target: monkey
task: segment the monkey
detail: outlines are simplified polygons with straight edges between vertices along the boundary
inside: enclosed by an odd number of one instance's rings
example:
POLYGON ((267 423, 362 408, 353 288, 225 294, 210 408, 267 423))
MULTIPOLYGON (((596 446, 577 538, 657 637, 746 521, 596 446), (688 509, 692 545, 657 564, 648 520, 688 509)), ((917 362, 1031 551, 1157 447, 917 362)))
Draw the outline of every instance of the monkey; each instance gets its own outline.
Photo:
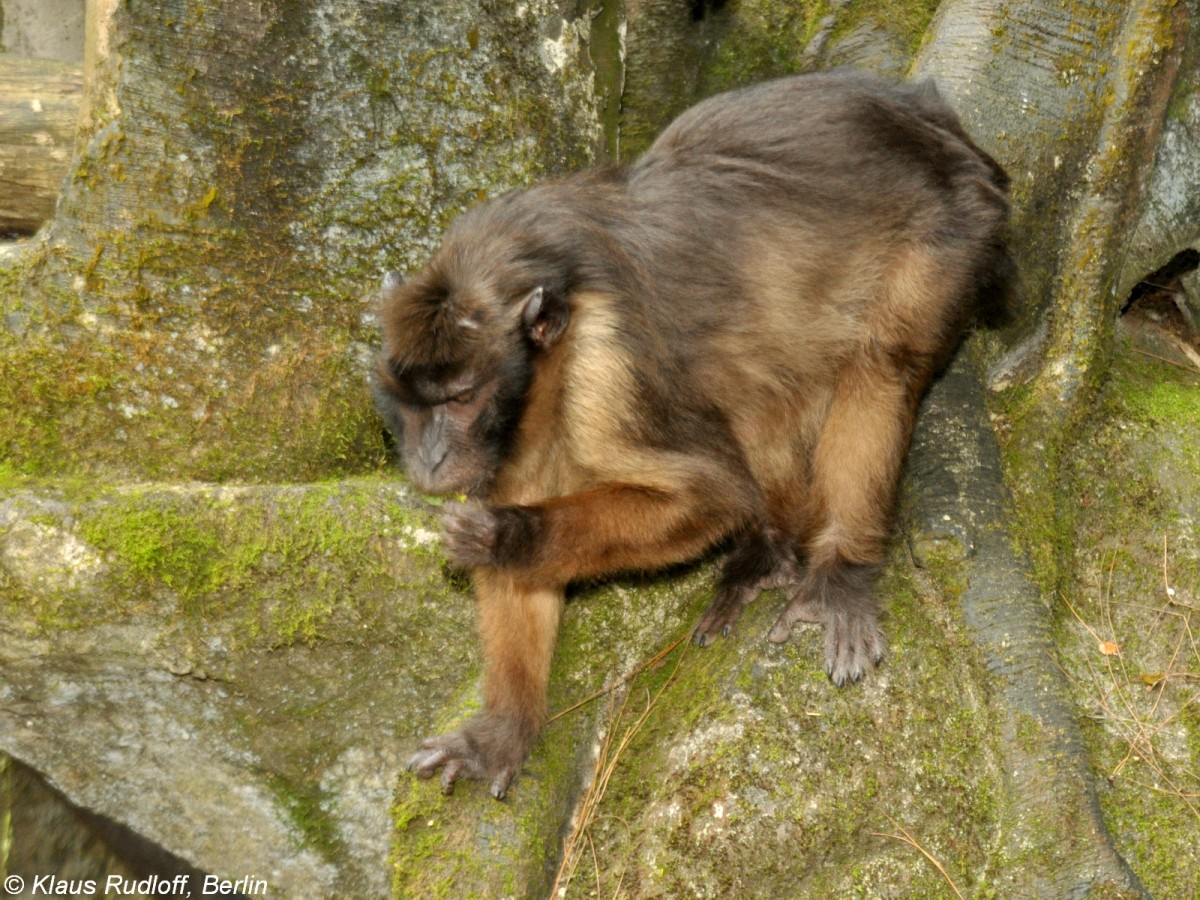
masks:
POLYGON ((456 732, 424 741, 408 765, 450 793, 460 778, 480 779, 502 800, 544 723, 550 665, 568 583, 622 572, 651 571, 728 546, 713 600, 691 639, 701 647, 730 632, 745 607, 766 588, 781 588, 787 601, 767 638, 784 643, 797 621, 824 626, 824 668, 836 686, 860 680, 885 654, 874 584, 889 536, 894 498, 919 400, 973 321, 1004 311, 1016 269, 1007 245, 1009 176, 969 135, 932 82, 897 84, 850 69, 766 81, 709 98, 683 113, 633 163, 594 168, 485 200, 455 219, 425 267, 407 280, 389 274, 378 295, 382 345, 371 388, 412 483, 429 494, 464 495, 441 507, 447 557, 472 575, 484 661, 483 710, 456 732))

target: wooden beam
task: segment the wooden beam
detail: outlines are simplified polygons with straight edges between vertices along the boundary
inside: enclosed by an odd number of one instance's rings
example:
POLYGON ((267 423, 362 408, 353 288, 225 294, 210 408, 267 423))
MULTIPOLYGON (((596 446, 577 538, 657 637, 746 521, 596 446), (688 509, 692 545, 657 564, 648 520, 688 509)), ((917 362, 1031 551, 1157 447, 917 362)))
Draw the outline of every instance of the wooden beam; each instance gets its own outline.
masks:
POLYGON ((0 233, 32 233, 53 216, 61 185, 71 163, 79 109, 83 93, 82 69, 78 65, 0 53, 0 233))

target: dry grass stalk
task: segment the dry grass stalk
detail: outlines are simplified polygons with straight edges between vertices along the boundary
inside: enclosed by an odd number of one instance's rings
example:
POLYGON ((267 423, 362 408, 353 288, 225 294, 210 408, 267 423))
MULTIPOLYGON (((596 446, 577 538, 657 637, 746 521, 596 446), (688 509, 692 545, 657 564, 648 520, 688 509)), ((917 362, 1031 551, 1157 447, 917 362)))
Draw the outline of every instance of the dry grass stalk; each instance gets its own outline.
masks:
POLYGON ((1136 347, 1132 347, 1133 351, 1139 354, 1171 365, 1196 375, 1200 375, 1200 370, 1196 366, 1190 365, 1173 360, 1136 347))
POLYGON ((894 839, 908 844, 917 850, 934 865, 957 897, 961 900, 963 896, 942 864, 913 837, 905 828, 889 815, 885 814, 887 819, 901 834, 874 832, 870 833, 875 836, 894 839))
MULTIPOLYGON (((600 867, 591 836, 591 828, 600 819, 599 808, 611 778, 624 752, 648 719, 663 693, 673 681, 685 654, 681 652, 671 672, 652 698, 647 691, 646 707, 614 743, 614 738, 624 717, 632 691, 626 693, 619 708, 615 708, 616 690, 656 665, 687 639, 689 633, 661 651, 626 677, 555 715, 551 720, 562 716, 607 693, 611 695, 609 724, 601 741, 591 782, 578 808, 574 827, 564 840, 562 859, 550 892, 550 898, 564 897, 576 871, 584 840, 591 851, 596 879, 596 892, 600 896, 600 867)), ((618 817, 608 817, 622 822, 618 817)))
POLYGON ((1156 627, 1168 618, 1179 622, 1180 631, 1165 670, 1161 673, 1133 675, 1123 653, 1106 653, 1105 646, 1115 646, 1116 628, 1112 619, 1113 597, 1112 584, 1117 552, 1111 556, 1107 585, 1100 595, 1101 610, 1110 639, 1106 640, 1080 614, 1066 597, 1062 598, 1071 613, 1097 642, 1103 662, 1102 670, 1090 655, 1084 658, 1105 721, 1114 727, 1127 747, 1126 753, 1106 777, 1111 781, 1122 775, 1133 785, 1179 798, 1196 818, 1200 816, 1200 774, 1163 758, 1155 746, 1155 740, 1178 719, 1184 709, 1200 700, 1200 690, 1179 701, 1174 711, 1167 715, 1162 711, 1168 681, 1200 679, 1200 647, 1191 626, 1191 615, 1197 608, 1177 600, 1169 576, 1167 539, 1163 539, 1162 584, 1166 602, 1158 607, 1132 603, 1122 605, 1154 612, 1156 627), (1135 759, 1153 771, 1159 783, 1150 784, 1123 773, 1135 759), (1155 694, 1149 710, 1145 710, 1142 696, 1147 689, 1155 694))

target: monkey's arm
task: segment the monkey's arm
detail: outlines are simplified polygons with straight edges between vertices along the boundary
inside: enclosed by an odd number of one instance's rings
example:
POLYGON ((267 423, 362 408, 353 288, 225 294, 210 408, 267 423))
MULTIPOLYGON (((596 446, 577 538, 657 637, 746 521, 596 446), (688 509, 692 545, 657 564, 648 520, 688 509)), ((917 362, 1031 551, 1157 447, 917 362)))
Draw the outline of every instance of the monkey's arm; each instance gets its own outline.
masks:
POLYGON ((752 484, 730 488, 730 477, 717 480, 691 479, 673 489, 614 483, 528 505, 447 504, 443 519, 450 559, 466 567, 492 566, 509 571, 536 573, 538 578, 561 586, 574 579, 621 571, 653 569, 693 557, 757 515, 757 491, 752 484))
POLYGON ((647 569, 694 556, 752 514, 752 502, 708 483, 683 484, 677 492, 622 484, 610 484, 524 506, 486 506, 480 502, 446 504, 444 515, 448 553, 456 563, 473 568, 485 665, 485 710, 456 732, 427 740, 409 762, 409 768, 426 778, 441 769, 441 786, 448 793, 460 776, 487 781, 494 797, 502 799, 545 720, 548 677, 562 602, 562 587, 573 578, 626 569, 647 569))
POLYGON ((481 568, 473 572, 485 664, 484 687, 485 709, 458 731, 426 740, 409 762, 409 768, 426 779, 442 768, 441 785, 444 792, 449 793, 460 776, 487 781, 495 799, 502 799, 545 721, 549 671, 563 599, 561 588, 542 587, 495 569, 481 568))

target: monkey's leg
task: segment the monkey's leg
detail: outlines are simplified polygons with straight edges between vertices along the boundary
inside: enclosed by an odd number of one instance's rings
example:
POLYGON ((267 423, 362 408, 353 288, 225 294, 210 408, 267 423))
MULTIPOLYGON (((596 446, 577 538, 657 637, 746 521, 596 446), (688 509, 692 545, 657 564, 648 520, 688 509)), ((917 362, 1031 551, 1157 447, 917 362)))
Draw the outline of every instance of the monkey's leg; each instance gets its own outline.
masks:
POLYGON ((826 671, 837 685, 857 680, 883 657, 884 643, 878 623, 879 605, 872 588, 889 530, 894 491, 909 438, 918 393, 905 369, 885 361, 862 358, 843 367, 836 380, 833 400, 815 447, 812 471, 812 520, 817 526, 807 545, 809 568, 799 588, 768 635, 773 642, 785 642, 795 621, 824 622, 826 671))
POLYGON ((797 580, 798 570, 794 555, 783 537, 770 528, 753 531, 740 539, 726 560, 716 594, 713 601, 698 623, 692 637, 693 643, 702 647, 714 640, 717 634, 728 635, 748 603, 755 599, 762 590, 784 586, 797 580))
POLYGON ((458 731, 425 741, 409 761, 408 768, 426 779, 442 768, 441 787, 448 794, 461 776, 488 781, 493 797, 502 799, 530 749, 545 720, 549 672, 563 601, 562 589, 533 586, 497 569, 476 569, 474 575, 484 659, 484 710, 458 731))

